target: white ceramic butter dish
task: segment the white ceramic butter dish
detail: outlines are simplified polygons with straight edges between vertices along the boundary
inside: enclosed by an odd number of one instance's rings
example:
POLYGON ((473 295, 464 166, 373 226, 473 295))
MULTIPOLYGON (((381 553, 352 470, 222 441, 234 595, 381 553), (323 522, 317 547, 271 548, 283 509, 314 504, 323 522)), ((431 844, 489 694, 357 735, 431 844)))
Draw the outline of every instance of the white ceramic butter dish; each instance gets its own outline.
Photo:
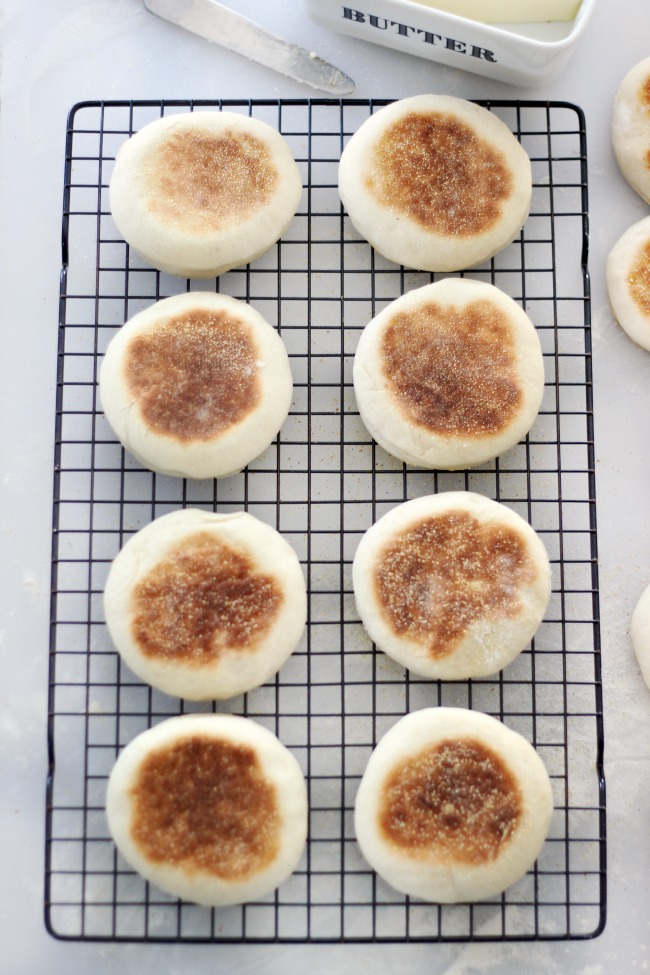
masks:
POLYGON ((534 86, 550 82, 560 75, 584 31, 597 0, 582 0, 574 19, 566 21, 490 24, 468 19, 413 0, 349 0, 348 4, 333 0, 302 0, 308 13, 319 24, 353 37, 376 43, 471 72, 516 85, 534 86))

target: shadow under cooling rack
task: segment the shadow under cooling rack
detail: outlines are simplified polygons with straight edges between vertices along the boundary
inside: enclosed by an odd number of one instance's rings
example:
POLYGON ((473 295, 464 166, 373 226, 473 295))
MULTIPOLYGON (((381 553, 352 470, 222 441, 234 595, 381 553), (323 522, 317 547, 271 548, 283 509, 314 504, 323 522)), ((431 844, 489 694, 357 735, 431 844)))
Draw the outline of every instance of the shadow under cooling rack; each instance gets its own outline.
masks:
POLYGON ((532 159, 534 188, 531 213, 518 240, 470 276, 494 283, 523 305, 537 327, 544 354, 546 385, 542 409, 527 439, 491 464, 461 473, 430 472, 404 466, 375 445, 360 422, 351 383, 352 358, 362 327, 390 300, 433 277, 391 265, 359 238, 342 210, 337 191, 337 165, 345 141, 382 101, 93 102, 75 105, 69 117, 65 179, 55 472, 53 553, 45 901, 47 928, 58 938, 88 940, 248 942, 390 942, 589 938, 602 931, 605 917, 605 825, 588 283, 586 142, 582 112, 565 103, 489 102, 521 141, 532 159), (196 285, 153 271, 129 251, 110 219, 107 190, 116 151, 129 135, 162 114, 217 109, 239 112, 269 121, 286 136, 301 169, 305 189, 299 212, 281 241, 258 261, 201 285, 250 301, 279 331, 289 352, 296 389, 291 412, 275 443, 241 474, 219 481, 190 482, 151 474, 123 452, 101 414, 96 391, 97 372, 106 344, 126 319, 158 299, 196 285), (307 778, 310 803, 309 843, 297 871, 275 894, 244 907, 213 910, 177 901, 145 883, 115 852, 104 817, 105 782, 120 748, 151 724, 182 711, 219 709, 244 714, 274 731, 299 760, 307 778), (225 705, 189 705, 147 688, 122 666, 108 638, 102 616, 102 591, 110 562, 128 537, 155 517, 187 505, 225 511, 245 508, 281 531, 301 557, 309 589, 309 624, 302 642, 274 681, 225 705), (441 704, 474 708, 495 715, 534 744, 552 778, 555 809, 550 836, 534 869, 500 897, 474 905, 437 906, 402 897, 377 878, 362 858, 354 838, 352 809, 361 773, 378 738, 406 711, 441 704), (351 562, 360 536, 384 511, 411 497, 454 489, 478 491, 515 509, 537 529, 552 559, 553 591, 547 615, 530 648, 492 679, 444 683, 415 678, 372 647, 356 615, 350 579, 351 562))

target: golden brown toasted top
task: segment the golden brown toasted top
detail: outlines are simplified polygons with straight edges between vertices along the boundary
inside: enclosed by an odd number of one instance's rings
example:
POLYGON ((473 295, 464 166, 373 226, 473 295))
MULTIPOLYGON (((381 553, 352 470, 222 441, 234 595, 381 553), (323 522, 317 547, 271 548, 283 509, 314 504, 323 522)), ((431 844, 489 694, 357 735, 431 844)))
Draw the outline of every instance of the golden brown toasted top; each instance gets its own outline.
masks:
POLYGON ((253 135, 230 130, 215 134, 185 129, 168 133, 164 141, 150 151, 143 164, 147 184, 149 209, 162 220, 182 231, 205 234, 222 231, 242 223, 267 204, 279 181, 279 173, 264 142, 253 135))
POLYGON ((378 204, 402 212, 427 231, 446 236, 464 238, 485 233, 501 218, 503 206, 512 192, 513 176, 503 153, 480 136, 475 129, 452 114, 412 112, 392 124, 380 137, 374 149, 366 185, 378 204))
POLYGON ((276 619, 285 597, 277 578, 256 571, 250 559, 244 554, 207 532, 197 532, 172 548, 162 560, 137 583, 132 596, 132 636, 140 651, 148 657, 200 666, 214 662, 226 649, 249 652, 254 650, 276 619))
POLYGON ((636 260, 631 269, 628 279, 630 295, 642 314, 650 317, 650 241, 648 241, 640 249, 636 260))
POLYGON ((169 746, 160 748, 145 758, 131 791, 132 805, 131 835, 143 855, 151 861, 181 867, 187 874, 208 873, 227 881, 242 881, 267 867, 279 850, 280 815, 275 787, 265 776, 255 752, 251 747, 196 735, 169 746))
POLYGON ((247 322, 228 314, 197 310, 160 322, 152 329, 136 336, 129 343, 125 359, 124 374, 129 394, 137 403, 145 423, 156 433, 183 442, 211 440, 224 434, 228 429, 244 420, 258 405, 261 395, 257 364, 259 355, 251 327, 247 322))
POLYGON ((534 583, 538 571, 523 538, 513 527, 482 523, 468 512, 458 510, 430 517, 403 531, 387 544, 377 559, 373 573, 375 595, 385 619, 396 634, 421 644, 433 658, 442 658, 452 653, 473 624, 482 619, 514 617, 521 608, 520 595, 522 587, 534 583))
POLYGON ((462 308, 445 307, 431 300, 413 310, 395 313, 382 333, 380 348, 384 378, 389 390, 406 419, 438 435, 477 437, 496 434, 508 427, 521 409, 523 390, 517 375, 513 328, 506 314, 488 299, 472 301, 462 308))
POLYGON ((522 797, 515 778, 498 755, 478 740, 464 738, 444 741, 425 749, 414 757, 396 766, 384 783, 379 812, 379 826, 384 836, 409 857, 437 862, 457 862, 478 866, 497 858, 516 830, 522 814, 522 797))
POLYGON ((640 87, 639 92, 639 100, 643 108, 650 111, 650 75, 648 75, 640 87))

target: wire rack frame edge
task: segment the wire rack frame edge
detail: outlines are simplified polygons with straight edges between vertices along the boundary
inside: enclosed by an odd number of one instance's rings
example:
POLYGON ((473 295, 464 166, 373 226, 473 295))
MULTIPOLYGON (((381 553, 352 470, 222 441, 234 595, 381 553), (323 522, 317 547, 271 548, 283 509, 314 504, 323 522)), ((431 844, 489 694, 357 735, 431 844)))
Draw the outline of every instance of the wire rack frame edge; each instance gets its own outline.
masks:
POLYGON ((56 418, 44 923, 53 936, 66 940, 219 942, 438 942, 581 939, 598 936, 606 919, 606 835, 589 302, 587 159, 584 115, 571 102, 480 102, 503 116, 529 150, 534 167, 534 206, 520 239, 482 268, 469 273, 503 287, 535 316, 551 376, 539 424, 520 447, 482 469, 451 475, 419 471, 392 463, 358 426, 347 368, 365 317, 406 289, 432 279, 386 263, 353 233, 336 198, 334 172, 342 145, 357 123, 388 100, 198 100, 80 102, 69 113, 66 141, 56 418), (115 663, 98 608, 102 574, 118 546, 145 518, 189 504, 224 510, 243 506, 273 523, 299 547, 311 591, 308 636, 288 674, 236 703, 237 711, 269 725, 302 760, 312 800, 311 838, 305 862, 286 886, 262 904, 219 912, 179 903, 141 883, 114 855, 103 824, 102 790, 112 758, 133 732, 186 707, 143 688, 115 663), (104 195, 115 146, 148 119, 173 110, 231 109, 269 119, 291 140, 306 180, 306 211, 301 205, 294 230, 261 263, 226 275, 213 286, 263 306, 289 346, 297 393, 288 429, 231 487, 170 483, 132 464, 103 428, 95 391, 96 369, 107 337, 136 309, 183 286, 138 262, 112 231, 104 195), (522 883, 490 903, 449 908, 410 901, 385 888, 360 861, 349 826, 353 791, 371 746, 400 713, 430 703, 451 703, 487 710, 531 737, 549 763, 556 794, 556 823, 540 863, 522 883), (349 568, 353 548, 369 517, 433 487, 435 491, 459 488, 481 491, 520 510, 546 540, 554 569, 554 596, 544 631, 516 665, 492 680, 445 686, 416 679, 387 664, 365 643, 350 603, 349 568), (82 740, 72 761, 67 743, 82 740))

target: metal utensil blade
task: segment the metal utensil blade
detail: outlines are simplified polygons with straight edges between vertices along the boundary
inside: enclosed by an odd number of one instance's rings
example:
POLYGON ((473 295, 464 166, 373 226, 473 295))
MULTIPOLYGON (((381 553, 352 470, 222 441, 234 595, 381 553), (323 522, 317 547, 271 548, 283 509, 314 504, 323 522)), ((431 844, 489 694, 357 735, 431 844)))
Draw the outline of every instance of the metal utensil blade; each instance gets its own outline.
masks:
POLYGON ((245 17, 213 0, 144 0, 146 8, 157 16, 234 52, 266 66, 288 77, 330 94, 337 95, 350 94, 356 86, 350 77, 314 53, 281 38, 245 17))

